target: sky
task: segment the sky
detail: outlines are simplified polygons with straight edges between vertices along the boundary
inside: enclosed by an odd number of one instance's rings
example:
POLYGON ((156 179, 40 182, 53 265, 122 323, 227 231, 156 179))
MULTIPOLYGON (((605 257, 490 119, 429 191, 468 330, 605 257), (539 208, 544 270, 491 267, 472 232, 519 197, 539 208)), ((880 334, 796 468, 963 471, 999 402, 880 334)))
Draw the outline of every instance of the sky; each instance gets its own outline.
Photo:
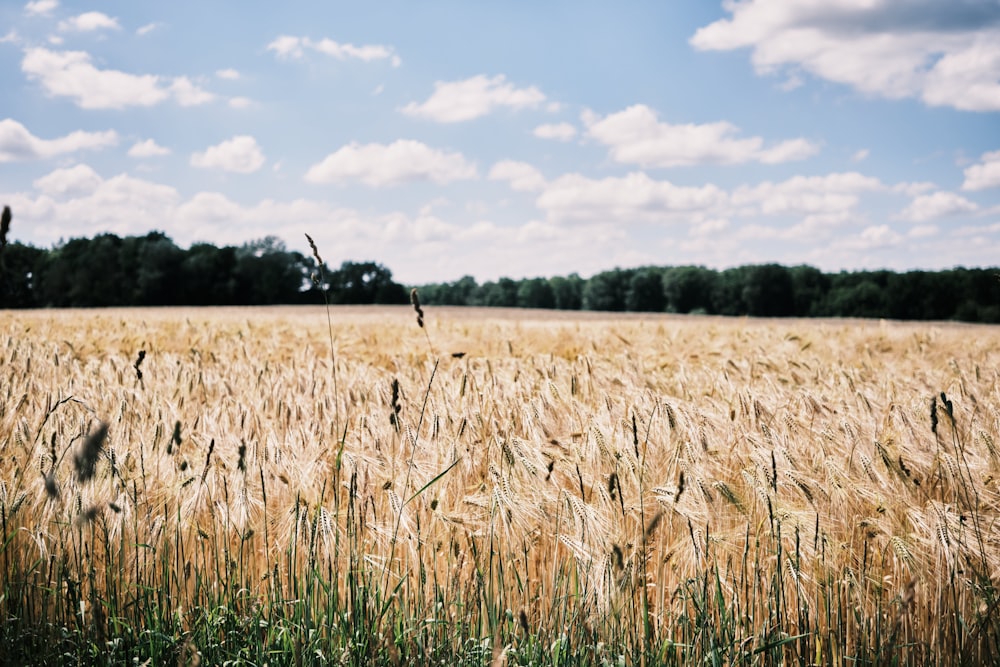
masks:
POLYGON ((182 247, 198 242, 235 246, 273 234, 308 255, 307 232, 329 264, 374 260, 407 285, 460 279, 591 274, 616 267, 695 264, 718 268, 757 263, 809 264, 826 271, 884 268, 897 270, 1000 265, 1000 1, 988 0, 690 0, 651 1, 519 0, 489 3, 440 0, 356 3, 304 0, 283 2, 3 0, 0 4, 0 201, 14 211, 10 239, 49 248, 72 237, 163 231, 182 247))

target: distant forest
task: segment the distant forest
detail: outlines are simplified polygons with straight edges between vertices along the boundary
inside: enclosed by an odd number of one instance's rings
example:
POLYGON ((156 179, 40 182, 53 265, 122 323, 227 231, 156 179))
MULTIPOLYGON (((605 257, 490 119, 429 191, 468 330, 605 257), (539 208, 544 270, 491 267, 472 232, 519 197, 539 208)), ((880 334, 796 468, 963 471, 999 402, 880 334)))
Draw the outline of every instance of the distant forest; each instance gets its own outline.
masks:
POLYGON ((273 235, 238 246, 217 247, 207 243, 196 243, 185 251, 160 231, 140 236, 119 237, 113 234, 101 234, 91 239, 77 237, 48 250, 13 242, 0 250, 0 308, 97 307, 126 306, 324 304, 323 289, 333 304, 397 304, 409 302, 408 290, 393 280, 390 270, 374 262, 345 262, 337 269, 317 265, 313 257, 287 249, 283 241, 273 235))
MULTIPOLYGON (((418 286, 423 304, 613 311, 691 313, 777 317, 855 317, 1000 323, 1000 268, 896 272, 884 270, 825 273, 813 267, 766 264, 715 270, 699 266, 645 267, 605 271, 586 279, 576 275, 516 280, 505 278, 480 284, 470 275, 453 282, 418 286)), ((162 232, 152 232, 143 236, 98 235, 92 239, 74 238, 48 250, 3 240, 0 250, 0 308, 217 305, 322 304, 325 296, 331 304, 400 304, 408 301, 408 287, 395 282, 389 269, 373 261, 342 263, 339 268, 319 267, 314 258, 289 249, 273 235, 238 246, 219 247, 201 242, 183 250, 162 232)))

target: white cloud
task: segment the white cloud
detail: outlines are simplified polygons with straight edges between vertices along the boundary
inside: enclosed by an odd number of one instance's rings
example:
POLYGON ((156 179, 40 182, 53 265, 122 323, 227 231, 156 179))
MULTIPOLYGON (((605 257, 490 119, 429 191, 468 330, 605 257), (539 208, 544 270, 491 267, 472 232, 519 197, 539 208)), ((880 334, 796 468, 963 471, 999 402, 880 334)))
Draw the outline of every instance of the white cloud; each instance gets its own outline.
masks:
POLYGON ((222 69, 216 70, 216 77, 227 80, 239 80, 241 77, 240 73, 238 70, 231 68, 222 69))
POLYGON ((275 52, 279 58, 292 58, 294 59, 301 58, 304 54, 302 46, 302 39, 297 37, 284 35, 278 37, 267 45, 266 49, 275 52))
POLYGON ((104 29, 120 30, 120 26, 117 18, 113 18, 101 12, 93 11, 89 11, 59 22, 58 29, 64 32, 89 32, 104 29))
POLYGON ((912 238, 925 238, 937 235, 940 230, 938 226, 934 225, 916 225, 910 229, 909 236, 912 238))
POLYGON ((546 211, 552 221, 584 220, 621 223, 644 222, 672 222, 683 218, 699 223, 698 215, 719 210, 728 200, 725 192, 711 184, 698 187, 677 186, 667 181, 656 181, 640 171, 621 177, 610 177, 597 180, 577 174, 564 175, 548 183, 537 200, 538 207, 546 211))
POLYGON ((509 160, 504 160, 493 165, 488 176, 490 180, 505 181, 509 182, 511 188, 516 191, 534 192, 544 189, 546 182, 541 172, 530 164, 509 160))
POLYGON ((1000 187, 1000 150, 984 153, 981 157, 979 163, 964 169, 965 180, 961 186, 962 190, 971 191, 1000 187))
POLYGON ((731 200, 735 211, 742 215, 812 215, 823 216, 830 222, 843 221, 858 207, 861 193, 883 191, 887 188, 878 179, 855 172, 829 174, 825 176, 796 176, 778 183, 767 181, 751 186, 740 186, 733 191, 731 200))
POLYGON ((53 51, 43 48, 28 48, 25 52, 21 67, 30 80, 38 80, 46 91, 51 95, 70 98, 80 107, 86 109, 121 109, 131 106, 153 106, 173 97, 183 106, 205 103, 213 98, 212 94, 202 90, 185 77, 178 77, 171 80, 154 75, 135 75, 116 70, 101 70, 93 65, 89 53, 77 51, 53 51))
MULTIPOLYGON (((274 220, 283 220, 281 235, 292 243, 304 244, 303 232, 312 235, 331 266, 345 260, 375 259, 391 268, 397 281, 417 283, 439 280, 454 280, 463 275, 474 274, 481 281, 503 276, 564 275, 577 270, 585 275, 615 265, 631 265, 635 260, 628 250, 626 233, 612 225, 578 225, 572 234, 549 222, 533 220, 517 225, 503 225, 487 219, 461 222, 431 211, 429 206, 421 206, 419 212, 392 211, 379 214, 369 214, 312 200, 278 201, 264 200, 248 205, 238 203, 219 193, 199 193, 170 213, 174 238, 184 242, 194 238, 232 244, 234 238, 249 239, 273 232, 274 220)), ((648 264, 654 258, 642 257, 648 264)))
POLYGON ((611 156, 618 162, 649 167, 671 167, 701 164, 735 164, 753 161, 769 164, 805 159, 819 151, 818 146, 802 138, 787 140, 766 148, 761 137, 737 138, 739 128, 725 121, 703 124, 671 124, 659 121, 655 112, 645 105, 635 105, 602 118, 590 113, 584 114, 583 119, 589 136, 610 148, 611 156))
POLYGON ((178 104, 182 106, 197 106, 212 101, 215 96, 199 87, 186 77, 181 76, 174 79, 169 88, 178 104))
POLYGON ((81 150, 94 150, 118 144, 118 134, 114 131, 93 132, 75 131, 63 137, 49 140, 41 139, 35 136, 20 123, 12 119, 8 118, 0 121, 0 163, 53 157, 57 155, 75 152, 81 150))
POLYGON ((161 27, 162 23, 154 22, 143 25, 136 29, 136 35, 140 36, 144 36, 148 34, 161 27))
POLYGON ((171 154, 170 149, 159 145, 152 139, 148 139, 136 143, 129 149, 128 154, 130 157, 141 158, 163 156, 171 154))
POLYGON ((461 153, 440 151, 415 140, 398 140, 387 145, 377 143, 365 144, 352 143, 341 148, 310 168, 305 177, 306 182, 328 184, 358 181, 374 187, 399 184, 414 181, 430 181, 440 184, 458 180, 472 179, 476 177, 476 168, 464 158, 461 153))
POLYGON ((172 187, 146 181, 122 174, 106 179, 102 178, 87 165, 78 165, 68 169, 58 169, 36 180, 37 194, 19 193, 5 196, 20 220, 34 228, 33 242, 45 244, 54 242, 69 233, 75 236, 90 236, 102 232, 143 234, 152 227, 163 229, 168 228, 179 198, 177 191, 172 187))
POLYGON ((49 16, 59 5, 58 0, 34 0, 27 3, 24 8, 26 14, 38 16, 49 16))
POLYGON ((52 95, 70 97, 81 107, 89 109, 114 108, 119 109, 128 106, 152 106, 169 98, 168 92, 160 87, 158 77, 151 75, 138 76, 115 70, 98 70, 91 62, 90 56, 86 52, 70 51, 61 52, 40 48, 30 48, 25 51, 22 68, 29 79, 38 79, 44 88, 52 95))
POLYGON ((327 38, 323 38, 317 42, 306 40, 306 44, 316 51, 340 60, 355 59, 366 61, 380 60, 392 57, 392 49, 382 45, 367 45, 357 46, 347 43, 342 44, 327 38))
POLYGON ((435 81, 434 91, 426 101, 420 104, 411 102, 400 110, 405 114, 444 123, 452 123, 466 121, 484 116, 501 106, 516 110, 528 108, 537 108, 546 100, 546 96, 536 87, 518 88, 507 82, 504 75, 498 75, 490 78, 484 75, 477 75, 465 80, 450 82, 435 81))
POLYGON ((306 37, 300 37, 285 35, 281 35, 267 45, 266 50, 274 52, 277 57, 284 59, 299 59, 304 57, 306 48, 310 50, 341 60, 357 59, 366 62, 388 59, 395 68, 401 64, 401 59, 394 52, 392 47, 381 45, 364 45, 358 46, 348 43, 340 43, 325 37, 317 41, 306 37))
POLYGON ((92 192, 104 181, 89 165, 79 164, 69 168, 58 169, 38 179, 33 182, 35 189, 47 195, 57 198, 67 196, 80 196, 92 192))
POLYGON ((887 225, 883 224, 884 225, 870 226, 864 229, 858 237, 857 246, 866 249, 891 247, 898 244, 903 240, 902 236, 887 225))
POLYGON ((870 153, 869 149, 859 149, 852 155, 851 160, 854 162, 861 162, 865 160, 869 157, 870 153))
POLYGON ((250 107, 253 103, 251 99, 240 96, 230 98, 228 103, 231 108, 236 109, 244 109, 250 107))
POLYGON ((939 0, 900 3, 887 0, 832 0, 820 4, 812 0, 746 0, 722 5, 732 15, 699 29, 690 40, 693 47, 704 50, 752 49, 755 68, 761 74, 804 71, 823 79, 845 84, 862 92, 891 98, 918 97, 928 104, 977 111, 1000 111, 1000 4, 983 2, 955 4, 939 0))
POLYGON ((953 231, 951 234, 956 237, 962 237, 979 236, 985 234, 1000 234, 1000 222, 987 225, 971 225, 963 226, 953 231))
POLYGON ((696 237, 714 236, 722 233, 729 229, 730 225, 729 219, 721 218, 710 218, 692 227, 689 231, 689 235, 696 237))
POLYGON ((979 209, 976 204, 961 196, 951 192, 939 191, 932 194, 918 196, 898 215, 900 219, 912 222, 924 222, 949 216, 974 212, 979 209))
POLYGON ((539 138, 550 139, 561 141, 570 141, 576 136, 577 132, 576 128, 570 123, 563 122, 555 124, 543 124, 536 127, 533 132, 534 136, 539 138))
POLYGON ((190 164, 195 167, 219 169, 230 172, 248 174, 259 170, 265 162, 265 158, 253 136, 246 135, 239 135, 213 146, 208 147, 205 151, 192 154, 190 164))
POLYGON ((769 148, 760 151, 756 158, 763 164, 777 164, 805 159, 819 152, 820 146, 803 138, 794 138, 796 139, 785 140, 769 148))
POLYGON ((938 186, 932 182, 923 181, 921 182, 905 182, 894 185, 891 189, 893 192, 905 194, 912 197, 915 197, 921 194, 938 189, 938 186))
POLYGON ((552 222, 579 221, 596 221, 619 224, 640 223, 665 224, 688 224, 692 236, 704 235, 727 228, 731 219, 780 218, 793 223, 789 226, 774 227, 757 224, 742 227, 741 234, 755 234, 749 238, 765 238, 812 242, 829 236, 845 225, 867 223, 861 205, 862 197, 871 194, 890 195, 898 191, 876 179, 856 172, 834 173, 821 176, 795 176, 780 182, 767 181, 739 186, 727 191, 711 183, 698 186, 680 186, 665 180, 656 180, 641 172, 633 172, 626 176, 595 179, 578 174, 567 174, 548 182, 532 180, 531 167, 514 162, 502 171, 495 166, 490 176, 515 183, 520 176, 524 183, 540 189, 536 204, 552 222))

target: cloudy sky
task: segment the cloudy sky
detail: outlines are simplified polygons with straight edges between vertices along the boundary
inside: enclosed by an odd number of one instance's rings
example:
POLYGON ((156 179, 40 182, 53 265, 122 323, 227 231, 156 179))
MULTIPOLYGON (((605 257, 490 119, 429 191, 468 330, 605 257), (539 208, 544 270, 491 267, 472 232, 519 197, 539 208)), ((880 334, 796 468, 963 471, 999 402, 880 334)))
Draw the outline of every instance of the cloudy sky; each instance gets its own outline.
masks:
POLYGON ((446 2, 294 2, 33 0, 0 4, 0 201, 13 207, 13 239, 48 247, 64 239, 107 231, 123 235, 162 230, 184 247, 197 240, 233 245, 274 233, 301 251, 309 232, 329 262, 370 259, 383 263, 403 282, 591 273, 616 266, 702 264, 718 268, 756 262, 807 263, 828 270, 867 268, 931 268, 1000 265, 1000 3, 995 0, 743 0, 446 2))

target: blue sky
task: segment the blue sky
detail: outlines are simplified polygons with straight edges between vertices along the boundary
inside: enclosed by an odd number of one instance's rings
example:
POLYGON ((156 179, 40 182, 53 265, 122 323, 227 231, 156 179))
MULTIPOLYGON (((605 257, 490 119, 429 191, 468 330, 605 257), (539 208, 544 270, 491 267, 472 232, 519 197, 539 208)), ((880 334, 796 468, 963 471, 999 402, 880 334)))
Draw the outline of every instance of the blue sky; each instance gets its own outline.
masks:
POLYGON ((579 273, 584 276, 616 266, 702 264, 718 268, 758 262, 808 263, 826 270, 1000 265, 1000 4, 994 0, 778 0, 634 2, 222 2, 82 2, 34 0, 0 4, 0 201, 14 209, 13 239, 48 247, 63 239, 108 231, 123 235, 162 230, 183 246, 199 241, 233 245, 272 234, 305 252, 304 232, 314 236, 328 262, 375 259, 406 283, 579 273))

